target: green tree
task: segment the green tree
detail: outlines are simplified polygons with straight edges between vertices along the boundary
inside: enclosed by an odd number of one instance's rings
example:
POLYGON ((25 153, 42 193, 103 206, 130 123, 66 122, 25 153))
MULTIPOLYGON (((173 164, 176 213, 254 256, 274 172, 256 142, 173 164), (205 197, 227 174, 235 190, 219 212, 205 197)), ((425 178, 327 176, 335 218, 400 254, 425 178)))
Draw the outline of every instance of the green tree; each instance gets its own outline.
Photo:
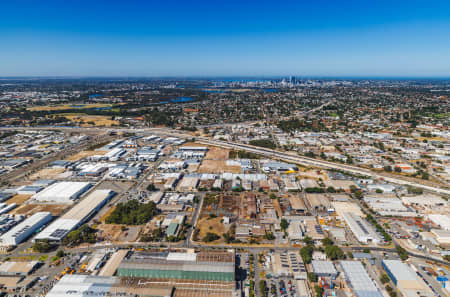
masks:
POLYGON ((325 253, 329 259, 334 260, 341 259, 345 258, 344 251, 343 253, 342 249, 335 245, 329 245, 325 247, 325 253))
POLYGON ((206 242, 211 242, 219 239, 220 238, 217 234, 210 232, 209 232, 203 237, 203 241, 206 242))
POLYGON ((312 260, 312 256, 314 249, 315 248, 311 245, 306 245, 300 249, 300 254, 302 258, 304 263, 306 264, 310 264, 312 260))
POLYGON ((33 250, 40 253, 45 253, 49 252, 55 248, 55 245, 51 244, 48 240, 37 240, 33 245, 33 250))
POLYGON ((316 282, 317 280, 317 275, 313 272, 308 272, 307 277, 310 282, 316 282))
POLYGON ((289 223, 286 219, 282 218, 284 219, 281 219, 280 224, 280 226, 282 230, 286 230, 288 228, 289 224, 289 223))
POLYGON ((390 280, 389 276, 386 274, 382 274, 380 278, 381 283, 384 284, 388 283, 390 280))

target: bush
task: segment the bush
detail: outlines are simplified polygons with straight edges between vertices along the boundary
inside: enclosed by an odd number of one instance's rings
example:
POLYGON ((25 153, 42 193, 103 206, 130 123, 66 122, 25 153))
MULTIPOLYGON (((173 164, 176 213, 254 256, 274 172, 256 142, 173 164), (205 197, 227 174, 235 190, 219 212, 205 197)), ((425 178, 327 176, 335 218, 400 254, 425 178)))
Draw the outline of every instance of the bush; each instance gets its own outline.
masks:
POLYGON ((276 147, 275 143, 269 139, 261 139, 257 140, 251 140, 249 143, 250 145, 262 147, 266 148, 275 149, 276 147))
POLYGON ((313 272, 308 272, 307 277, 310 282, 316 282, 317 280, 317 275, 313 272))
POLYGON ((389 276, 387 274, 383 274, 382 276, 381 274, 380 280, 382 284, 385 284, 389 282, 390 280, 389 276))
POLYGON ((311 245, 309 245, 302 247, 300 250, 300 254, 302 258, 304 263, 306 264, 310 264, 312 260, 312 256, 314 249, 315 248, 311 245))
POLYGON ((152 192, 157 190, 156 186, 154 184, 150 184, 147 186, 147 190, 152 192))
POLYGON ((131 200, 126 203, 119 203, 112 213, 106 218, 105 222, 108 224, 116 224, 137 225, 141 225, 146 223, 156 215, 158 211, 154 202, 150 202, 146 204, 140 203, 136 200, 131 200))
POLYGON ((92 228, 87 225, 82 225, 79 229, 72 231, 64 238, 63 243, 65 245, 77 245, 83 243, 95 243, 97 238, 96 237, 96 230, 92 228))
POLYGON ((216 234, 211 232, 209 232, 203 237, 203 241, 206 242, 211 242, 219 239, 221 237, 216 234))
POLYGON ((34 251, 41 253, 45 253, 49 252, 55 248, 55 245, 51 244, 48 240, 39 240, 34 243, 32 248, 33 248, 34 251))

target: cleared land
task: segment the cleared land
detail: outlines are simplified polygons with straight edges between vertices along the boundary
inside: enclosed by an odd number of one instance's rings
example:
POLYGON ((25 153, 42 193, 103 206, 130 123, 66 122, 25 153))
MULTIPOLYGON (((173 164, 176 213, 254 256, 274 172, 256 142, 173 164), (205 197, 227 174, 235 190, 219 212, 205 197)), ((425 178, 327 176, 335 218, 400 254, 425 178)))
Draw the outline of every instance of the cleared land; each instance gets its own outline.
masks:
POLYGON ((132 242, 137 240, 140 231, 142 227, 140 226, 126 226, 126 230, 121 230, 124 225, 108 224, 101 224, 96 227, 100 235, 105 241, 120 242, 132 242))
POLYGON ((216 241, 213 242, 216 243, 223 243, 224 241, 222 235, 227 231, 227 227, 221 222, 222 218, 218 217, 210 219, 209 217, 203 217, 197 222, 197 226, 196 227, 200 229, 200 231, 198 235, 198 241, 202 241, 203 237, 209 232, 217 234, 221 238, 216 241))
POLYGON ((16 203, 17 205, 21 205, 22 204, 29 199, 32 195, 15 195, 10 199, 5 202, 5 203, 9 204, 16 203))
POLYGON ((229 155, 230 150, 221 148, 219 147, 209 146, 208 149, 208 151, 205 157, 205 159, 212 160, 227 160, 229 155))
POLYGON ((36 106, 27 108, 28 110, 33 111, 55 111, 59 110, 78 109, 101 108, 105 108, 114 106, 112 104, 108 104, 96 103, 94 104, 72 104, 56 105, 36 106))
POLYGON ((38 171, 30 176, 30 179, 34 180, 43 179, 53 179, 57 178, 60 174, 64 172, 66 170, 63 168, 45 168, 43 169, 38 171))
POLYGON ((16 208, 9 213, 12 214, 18 214, 25 215, 27 216, 32 215, 38 212, 42 212, 46 211, 51 212, 53 216, 59 216, 71 205, 51 204, 25 204, 16 208))
POLYGON ((71 161, 77 161, 86 157, 88 157, 96 155, 103 155, 107 153, 107 151, 82 151, 78 153, 74 155, 73 155, 66 159, 66 160, 71 161))
POLYGON ((227 166, 225 160, 208 160, 204 159, 201 164, 198 170, 198 173, 222 173, 226 172, 239 173, 241 172, 241 167, 239 166, 227 166))
POLYGON ((229 152, 230 150, 212 146, 208 146, 208 151, 200 166, 198 170, 199 173, 222 173, 226 172, 239 173, 241 172, 241 166, 227 166, 226 161, 228 158, 229 152))
POLYGON ((109 127, 113 125, 118 125, 119 123, 118 121, 112 120, 110 116, 91 115, 81 114, 60 114, 55 116, 62 116, 66 118, 71 121, 76 123, 83 127, 101 126, 105 126, 109 127))

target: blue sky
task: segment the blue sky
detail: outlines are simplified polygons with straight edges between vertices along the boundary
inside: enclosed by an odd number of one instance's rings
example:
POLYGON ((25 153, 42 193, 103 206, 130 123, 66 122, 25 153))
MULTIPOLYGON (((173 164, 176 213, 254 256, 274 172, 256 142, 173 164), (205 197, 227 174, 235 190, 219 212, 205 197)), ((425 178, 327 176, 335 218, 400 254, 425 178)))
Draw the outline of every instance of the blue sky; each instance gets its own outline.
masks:
POLYGON ((169 0, 127 1, 78 0, 38 1, 3 0, 0 11, 0 76, 264 76, 287 75, 312 76, 383 76, 450 77, 450 1, 380 0, 364 1, 326 0, 304 1, 237 1, 233 0, 223 1, 173 1, 169 0))

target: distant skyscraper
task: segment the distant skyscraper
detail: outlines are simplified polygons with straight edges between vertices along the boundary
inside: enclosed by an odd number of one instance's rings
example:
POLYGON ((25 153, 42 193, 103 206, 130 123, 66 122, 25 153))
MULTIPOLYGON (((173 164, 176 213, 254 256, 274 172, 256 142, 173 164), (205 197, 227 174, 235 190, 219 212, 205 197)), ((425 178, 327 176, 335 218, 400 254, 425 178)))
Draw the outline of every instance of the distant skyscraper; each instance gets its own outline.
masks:
POLYGON ((296 78, 293 76, 291 76, 289 82, 292 84, 296 84, 296 78))

